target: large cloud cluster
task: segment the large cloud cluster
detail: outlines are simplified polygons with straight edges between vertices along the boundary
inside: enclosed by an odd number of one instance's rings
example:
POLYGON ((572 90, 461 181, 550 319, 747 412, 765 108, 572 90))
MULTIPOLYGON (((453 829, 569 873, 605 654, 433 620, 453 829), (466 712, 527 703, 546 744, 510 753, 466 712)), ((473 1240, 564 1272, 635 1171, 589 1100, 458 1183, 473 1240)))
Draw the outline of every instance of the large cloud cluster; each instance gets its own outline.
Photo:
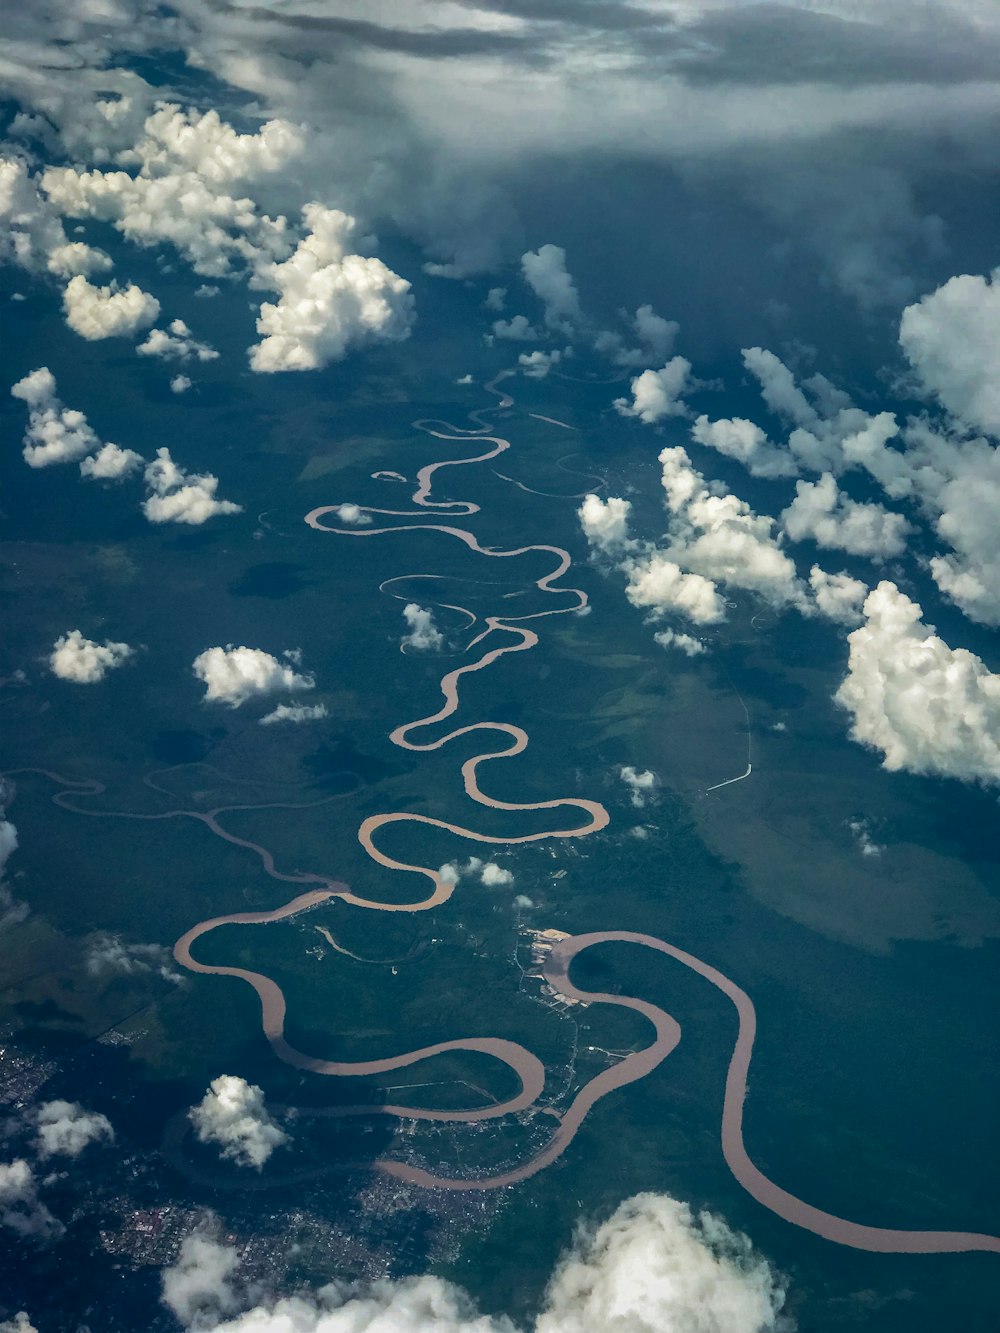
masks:
POLYGON ((88 170, 77 167, 48 168, 41 176, 41 187, 52 206, 64 215, 110 222, 129 240, 141 246, 173 245, 199 274, 216 277, 230 274, 234 263, 245 265, 284 256, 289 248, 285 218, 273 219, 259 212, 252 198, 229 191, 281 169, 302 152, 303 138, 297 127, 278 119, 266 123, 256 135, 239 135, 214 112, 183 111, 177 105, 163 104, 146 119, 141 136, 134 146, 117 153, 121 164, 134 170, 88 170))
POLYGON ((744 501, 707 484, 703 475, 693 468, 685 449, 674 446, 661 450, 662 482, 670 518, 666 555, 687 571, 728 587, 750 591, 775 608, 790 606, 805 607, 807 602, 793 563, 782 548, 780 534, 776 534, 774 519, 754 513, 744 501))
POLYGON ((880 504, 857 502, 840 492, 833 474, 826 472, 814 483, 799 480, 796 484, 796 497, 779 518, 785 533, 793 542, 811 538, 821 548, 842 550, 854 555, 869 557, 879 561, 900 555, 906 550, 906 537, 913 530, 903 515, 888 510, 880 504))
MULTIPOLYGON (((626 1201, 595 1231, 582 1231, 558 1263, 533 1326, 534 1333, 742 1333, 771 1333, 782 1325, 784 1284, 748 1240, 708 1213, 695 1220, 687 1206, 665 1195, 643 1194, 626 1201)), ((197 1323, 207 1333, 410 1333, 519 1333, 508 1317, 480 1315, 464 1290, 431 1276, 353 1286, 339 1281, 310 1294, 272 1300, 234 1315, 241 1301, 236 1286, 237 1256, 232 1249, 198 1236, 185 1240, 178 1263, 163 1274, 163 1299, 185 1324, 197 1323)))
POLYGON ((62 1100, 52 1100, 39 1106, 36 1113, 37 1134, 39 1155, 43 1158, 59 1155, 75 1158, 90 1144, 101 1141, 110 1142, 114 1140, 114 1129, 105 1115, 95 1112, 88 1112, 80 1104, 62 1100))
POLYGON ((408 283, 378 259, 348 252, 356 229, 355 218, 313 202, 302 211, 308 233, 285 262, 259 265, 252 285, 278 291, 279 302, 262 304, 256 328, 263 340, 250 351, 251 368, 259 372, 311 370, 343 357, 349 348, 377 341, 399 341, 408 337, 413 320, 413 300, 408 283))
POLYGON ((952 649, 922 619, 922 609, 890 582, 881 582, 864 600, 864 624, 850 634, 848 672, 835 697, 837 702, 852 715, 851 738, 882 753, 887 770, 946 776, 990 784, 1000 783, 1000 677, 990 673, 981 659, 964 649, 952 649))
POLYGON ((79 630, 74 629, 61 636, 55 643, 49 659, 50 670, 60 679, 80 684, 93 684, 102 681, 108 672, 121 666, 133 655, 135 650, 126 643, 106 641, 102 644, 85 638, 79 630))
POLYGON ((276 1149, 288 1142, 288 1134, 273 1121, 266 1107, 262 1090, 237 1076, 223 1075, 213 1080, 203 1100, 188 1113, 200 1142, 220 1145, 222 1157, 245 1166, 252 1166, 260 1170, 276 1149))
POLYGON ((193 662, 194 674, 206 685, 205 702, 225 703, 234 709, 253 697, 283 691, 300 691, 314 689, 315 681, 311 676, 296 672, 293 664, 298 665, 298 653, 286 651, 283 661, 261 649, 231 646, 206 649, 193 662))

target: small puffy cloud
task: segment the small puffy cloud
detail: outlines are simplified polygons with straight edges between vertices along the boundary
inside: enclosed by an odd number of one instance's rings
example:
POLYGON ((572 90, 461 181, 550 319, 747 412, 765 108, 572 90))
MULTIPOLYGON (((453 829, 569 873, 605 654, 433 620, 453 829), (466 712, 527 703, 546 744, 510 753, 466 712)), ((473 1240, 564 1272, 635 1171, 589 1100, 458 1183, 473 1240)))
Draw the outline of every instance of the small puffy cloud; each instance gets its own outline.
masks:
POLYGON ((708 416, 702 415, 695 420, 690 437, 697 443, 741 462, 754 477, 776 478, 796 475, 797 467, 790 454, 771 443, 760 427, 746 419, 736 418, 709 421, 708 416))
POLYGON ((135 471, 143 462, 142 456, 135 451, 123 448, 113 443, 106 443, 94 454, 83 459, 80 464, 80 472, 84 478, 94 480, 120 480, 135 471))
POLYGON ((899 343, 925 389, 936 396, 948 411, 968 426, 1000 436, 1000 285, 994 272, 992 279, 965 274, 957 276, 903 311, 899 331, 899 343))
POLYGON ((565 353, 556 348, 548 352, 537 349, 529 353, 521 353, 518 358, 518 363, 526 377, 533 379, 542 379, 547 376, 552 366, 560 363, 565 353))
POLYGON ((884 580, 866 598, 863 609, 865 623, 848 636, 849 658, 847 674, 834 698, 851 715, 851 738, 882 753, 884 768, 997 785, 1000 781, 1000 676, 991 674, 981 659, 965 649, 953 649, 922 621, 922 609, 892 583, 884 580))
POLYGON ((622 766, 619 770, 619 776, 629 790, 631 803, 636 808, 643 808, 654 799, 659 784, 659 780, 656 774, 649 770, 640 772, 634 766, 622 766))
POLYGON ((657 552, 647 556, 628 561, 624 567, 628 577, 626 596, 634 606, 648 610, 656 616, 678 612, 699 625, 715 624, 725 619, 725 603, 714 582, 698 573, 684 572, 676 562, 657 552))
POLYGON ((186 1328, 194 1326, 207 1330, 217 1319, 234 1311, 238 1305, 237 1296, 231 1281, 239 1262, 238 1255, 233 1248, 221 1244, 204 1235, 197 1234, 186 1237, 181 1244, 177 1262, 162 1271, 162 1301, 186 1328))
POLYGON ((57 640, 49 659, 50 670, 60 679, 80 684, 92 684, 102 681, 108 672, 121 666, 134 654, 134 649, 126 643, 106 641, 102 644, 86 639, 79 630, 71 630, 57 640))
POLYGON ((260 719, 261 725, 272 725, 280 723, 300 724, 311 721, 321 720, 328 716, 328 710, 325 704, 320 703, 315 705, 290 704, 280 704, 273 710, 260 719))
POLYGON ((351 348, 381 341, 401 341, 409 336, 414 317, 414 305, 409 283, 386 266, 380 259, 347 253, 356 229, 355 219, 339 210, 313 203, 305 205, 303 216, 309 232, 285 262, 259 265, 252 285, 278 291, 279 302, 262 304, 256 326, 263 340, 249 351, 251 368, 256 372, 299 371, 316 369, 343 357, 351 348))
POLYGON ((484 886, 491 887, 508 886, 514 882, 514 876, 512 872, 492 862, 487 862, 483 867, 481 873, 481 881, 484 886))
POLYGON ((202 1102, 190 1110, 189 1116, 200 1142, 220 1145, 222 1157, 260 1170, 276 1148, 289 1142, 289 1136, 272 1119, 266 1108, 262 1089, 236 1076, 224 1075, 213 1080, 202 1102))
POLYGON ((507 288, 497 286, 489 289, 488 293, 483 303, 484 308, 491 311, 499 313, 505 308, 505 304, 507 288))
POLYGON ((183 374, 177 374, 171 378, 169 385, 171 392, 175 394, 181 394, 187 392, 192 386, 192 382, 190 378, 183 374))
POLYGON ((493 323, 492 330, 495 337, 505 340, 516 341, 536 341, 540 336, 539 331, 532 325, 525 315, 514 315, 510 320, 498 320, 493 323))
POLYGON ((827 471, 814 483, 801 480, 796 483, 796 498, 781 514, 780 521, 788 537, 795 541, 811 539, 821 548, 844 550, 851 554, 869 557, 878 561, 901 555, 906 550, 906 537, 912 530, 904 516, 875 503, 860 503, 849 498, 840 491, 832 474, 827 471))
POLYGON ((86 1111, 80 1104, 61 1100, 53 1100, 39 1106, 36 1115, 38 1150, 42 1158, 59 1155, 75 1158, 90 1144, 100 1141, 110 1142, 114 1140, 114 1132, 111 1123, 103 1114, 86 1111))
POLYGON ((38 1197, 37 1185, 31 1166, 21 1158, 9 1163, 0 1163, 0 1227, 5 1227, 22 1236, 43 1240, 55 1238, 63 1232, 63 1227, 38 1197))
POLYGON ((175 984, 181 984, 184 978, 172 967, 172 956, 166 946, 140 943, 126 944, 118 935, 100 934, 91 941, 86 956, 86 969, 91 976, 100 977, 108 974, 133 975, 156 975, 175 984))
POLYGON ((669 417, 689 415, 689 409, 680 396, 689 388, 691 365, 684 357, 676 356, 659 370, 645 370, 631 381, 632 400, 621 398, 615 400, 614 405, 617 411, 624 416, 635 417, 647 424, 654 424, 669 417))
POLYGON ((581 316, 578 293, 572 278, 566 268, 566 250, 552 244, 545 244, 536 251, 522 254, 521 265, 524 279, 545 306, 544 317, 547 327, 570 335, 579 323, 581 316))
POLYGON ((74 332, 89 340, 131 336, 141 329, 153 323, 158 316, 160 307, 156 298, 131 283, 121 289, 115 284, 105 287, 97 287, 90 284, 85 276, 79 274, 71 279, 64 290, 63 300, 67 323, 74 332))
POLYGON ((514 874, 493 862, 484 862, 480 857, 471 857, 464 863, 447 863, 439 868, 438 875, 443 882, 453 886, 457 884, 464 878, 474 878, 487 887, 499 887, 514 884, 514 874))
POLYGON ((283 661, 261 649, 229 646, 213 647, 200 654, 193 663, 194 674, 206 685, 205 701, 224 703, 233 708, 240 706, 252 697, 286 691, 303 691, 315 688, 315 680, 311 676, 297 673, 290 663, 297 662, 297 654, 286 650, 283 661))
POLYGON ((186 361, 194 357, 201 361, 217 360, 219 353, 207 343, 200 342, 194 338, 185 322, 179 318, 172 321, 166 330, 155 328, 151 329, 145 341, 137 346, 136 350, 139 355, 156 357, 165 360, 186 361))
POLYGON ((810 571, 809 582, 817 610, 821 615, 838 623, 854 626, 860 624, 863 618, 862 607, 869 590, 864 583, 844 573, 831 574, 814 565, 810 571))
POLYGON ((342 522, 354 526, 362 526, 371 524, 372 520, 371 516, 355 503, 347 502, 335 507, 333 511, 342 522))
POLYGON ((865 858, 879 857, 885 849, 872 838, 869 823, 865 818, 848 820, 848 827, 855 839, 858 849, 865 858))
POLYGON ((632 507, 630 501, 616 497, 609 497, 606 501, 591 493, 586 496, 578 511, 581 526, 590 544, 605 553, 613 553, 624 550, 629 541, 629 530, 628 525, 632 507))
POLYGON ((668 628, 654 634, 654 641, 665 649, 673 648, 682 652, 689 657, 704 655, 707 651, 703 642, 691 635, 668 628))
POLYGON ((432 611, 415 603, 407 603, 403 609, 403 616, 410 630, 401 638, 401 646, 418 651, 438 651, 444 646, 444 636, 435 624, 432 611))
POLYGON ((143 513, 149 521, 156 524, 170 522, 192 525, 200 525, 215 516, 242 513, 242 505, 217 499, 218 478, 210 474, 189 474, 172 460, 169 450, 165 447, 157 450, 157 458, 145 468, 144 478, 149 494, 142 506, 143 513))
POLYGON ((39 468, 74 461, 98 449, 101 443, 82 412, 65 408, 57 396, 55 379, 47 367, 41 367, 11 386, 11 395, 29 405, 29 421, 25 432, 23 456, 30 467, 39 468))
POLYGON ((105 252, 81 242, 72 242, 58 246, 50 252, 47 265, 49 271, 59 277, 70 278, 79 275, 86 276, 98 272, 106 272, 112 268, 112 261, 105 252))

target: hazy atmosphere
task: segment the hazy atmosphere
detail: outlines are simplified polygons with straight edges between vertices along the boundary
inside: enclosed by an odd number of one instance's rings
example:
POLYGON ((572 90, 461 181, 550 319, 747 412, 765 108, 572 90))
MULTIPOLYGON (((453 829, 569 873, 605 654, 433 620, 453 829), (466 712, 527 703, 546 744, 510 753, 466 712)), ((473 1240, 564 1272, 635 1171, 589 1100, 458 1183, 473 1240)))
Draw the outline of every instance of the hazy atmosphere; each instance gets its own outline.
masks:
POLYGON ((1000 1297, 997 1014, 1000 943, 1000 8, 986 0, 381 0, 0 0, 0 315, 6 389, 0 393, 0 1333, 994 1333, 1000 1297))

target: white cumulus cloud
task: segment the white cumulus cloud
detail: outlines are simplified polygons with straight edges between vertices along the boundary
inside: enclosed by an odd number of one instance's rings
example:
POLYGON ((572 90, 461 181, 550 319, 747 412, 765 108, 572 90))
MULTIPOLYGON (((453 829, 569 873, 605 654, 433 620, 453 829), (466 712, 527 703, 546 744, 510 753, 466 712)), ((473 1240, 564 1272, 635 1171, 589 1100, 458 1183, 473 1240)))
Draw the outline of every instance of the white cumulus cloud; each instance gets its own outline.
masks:
POLYGON ((691 363, 681 356, 675 356, 659 370, 645 370, 631 381, 631 401, 625 398, 615 399, 614 404, 617 411, 624 416, 635 417, 647 424, 654 424, 669 417, 683 417, 689 415, 689 409, 680 396, 690 387, 691 363))
MULTIPOLYGON (((526 1327, 536 1333, 772 1333, 791 1326, 780 1318, 785 1301, 785 1284, 745 1236, 732 1231, 721 1219, 704 1212, 696 1219, 687 1206, 665 1195, 644 1194, 626 1201, 597 1229, 581 1229, 569 1250, 561 1256, 536 1316, 526 1327)), ((316 1292, 269 1300, 234 1315, 239 1299, 232 1280, 238 1259, 234 1250, 197 1237, 185 1241, 178 1264, 164 1272, 164 1300, 184 1323, 209 1333, 521 1333, 507 1316, 482 1316, 463 1289, 430 1275, 360 1284, 333 1282, 316 1292)))
POLYGON ((297 653, 284 652, 284 661, 261 649, 231 646, 206 649, 193 662, 194 673, 206 686, 205 701, 224 703, 235 709, 252 697, 284 691, 303 691, 315 688, 315 681, 311 676, 295 672, 292 661, 297 664, 297 653))
POLYGON ((63 301, 67 324, 76 333, 88 340, 130 336, 155 321, 159 313, 159 302, 151 295, 131 282, 121 289, 114 283, 106 287, 97 287, 89 283, 85 276, 79 274, 70 280, 64 291, 63 301))
POLYGON ((53 1100, 39 1105, 36 1115, 38 1150, 42 1158, 58 1155, 76 1158, 89 1144, 101 1141, 110 1142, 114 1140, 114 1133, 111 1123, 103 1114, 86 1111, 80 1104, 62 1100, 53 1100))
POLYGON ((64 407, 57 395, 55 378, 47 367, 40 367, 13 385, 10 394, 26 403, 29 409, 29 418, 24 437, 23 456, 30 467, 39 468, 74 461, 98 449, 101 443, 82 412, 64 407))
POLYGON ((899 343, 926 391, 934 394, 949 412, 972 428, 1000 436, 1000 285, 994 272, 992 279, 967 274, 959 275, 904 310, 900 322, 899 343))
POLYGON ((613 496, 604 501, 595 494, 587 494, 578 511, 581 526, 590 544, 606 554, 624 550, 629 541, 629 520, 632 507, 630 501, 613 496))
POLYGON ((202 362, 218 359, 219 353, 207 343, 201 342, 194 338, 185 322, 180 318, 172 320, 167 330, 156 328, 151 329, 145 341, 136 347, 137 354, 163 359, 183 362, 195 357, 202 362))
POLYGON ((900 555, 906 550, 906 537, 913 530, 904 516, 875 503, 860 503, 842 494, 832 474, 827 471, 814 483, 802 480, 796 482, 796 497, 780 516, 782 527, 790 539, 797 541, 811 538, 821 548, 843 550, 855 555, 866 556, 879 561, 900 555))
POLYGON ((259 265, 252 285, 278 291, 278 303, 263 303, 256 326, 263 340, 249 351, 251 368, 259 372, 312 370, 344 356, 349 349, 380 341, 399 341, 408 338, 414 316, 410 284, 377 259, 347 252, 357 227, 354 217, 312 202, 302 212, 309 232, 285 262, 259 265))
POLYGON ((80 464, 80 472, 84 478, 94 480, 120 480, 136 470, 143 462, 142 456, 135 451, 123 448, 113 443, 106 443, 93 455, 83 458, 80 464))
POLYGON ((168 448, 157 449, 157 458, 145 468, 144 478, 149 494, 142 506, 143 513, 149 521, 156 524, 170 522, 199 526, 214 516, 242 513, 242 505, 217 499, 218 478, 210 474, 191 475, 174 463, 168 448))
POLYGON ((276 1149, 289 1141, 287 1133, 273 1121, 266 1107, 262 1090, 237 1076, 223 1075, 213 1080, 202 1102, 190 1110, 189 1115, 200 1142, 220 1145, 222 1157, 260 1170, 276 1149))
POLYGON ((444 646, 444 636, 435 624, 432 611, 415 603, 409 603, 404 606, 402 614, 409 628, 401 640, 402 647, 424 652, 431 651, 438 651, 444 646))
POLYGON ((544 244, 536 251, 529 251, 522 255, 521 264, 524 279, 544 305, 544 318, 548 328, 571 335, 581 319, 579 296, 572 277, 566 269, 566 256, 564 248, 551 244, 544 244))
POLYGON ((79 630, 73 629, 57 639, 49 659, 50 669, 60 679, 80 684, 92 684, 102 681, 108 672, 119 667, 134 654, 134 649, 126 643, 106 641, 102 644, 85 638, 79 630))
POLYGON ((9 1163, 0 1163, 0 1227, 5 1227, 21 1235, 42 1240, 56 1238, 65 1229, 38 1197, 37 1183, 30 1165, 24 1159, 17 1159, 9 1163))
POLYGON ((884 768, 948 777, 988 784, 1000 784, 1000 676, 991 674, 981 659, 967 650, 950 648, 922 619, 922 609, 889 581, 883 581, 869 594, 864 603, 864 623, 849 635, 849 670, 834 699, 851 714, 851 738, 882 753, 884 768))
POLYGON ((632 805, 637 808, 643 808, 654 799, 659 783, 657 775, 651 770, 640 771, 632 766, 622 766, 619 770, 619 776, 629 790, 632 805))

